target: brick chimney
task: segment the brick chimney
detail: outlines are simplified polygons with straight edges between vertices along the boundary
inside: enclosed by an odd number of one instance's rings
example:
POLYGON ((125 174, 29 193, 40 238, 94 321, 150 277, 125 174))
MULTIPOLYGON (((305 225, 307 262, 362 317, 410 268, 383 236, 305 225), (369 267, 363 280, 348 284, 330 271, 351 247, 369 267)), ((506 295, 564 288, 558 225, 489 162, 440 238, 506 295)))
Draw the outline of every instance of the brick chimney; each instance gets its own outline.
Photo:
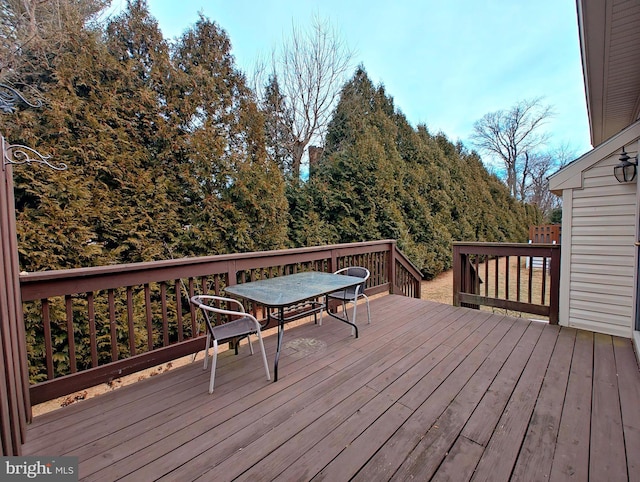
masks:
POLYGON ((309 160, 309 167, 317 165, 318 162, 321 157, 323 152, 323 148, 314 146, 309 146, 308 148, 309 160))

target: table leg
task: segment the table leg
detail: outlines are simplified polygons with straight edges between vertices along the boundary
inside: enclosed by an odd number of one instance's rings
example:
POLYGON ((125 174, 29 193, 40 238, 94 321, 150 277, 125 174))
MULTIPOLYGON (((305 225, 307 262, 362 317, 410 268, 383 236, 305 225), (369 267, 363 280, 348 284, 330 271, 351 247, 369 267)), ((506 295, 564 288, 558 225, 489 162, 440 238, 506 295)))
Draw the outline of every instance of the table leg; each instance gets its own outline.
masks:
MULTIPOLYGON (((358 338, 358 328, 355 322, 350 322, 348 319, 338 316, 329 309, 329 299, 328 294, 325 298, 326 311, 328 315, 349 325, 354 329, 355 338, 358 338)), ((345 309, 345 305, 343 303, 343 311, 347 317, 345 309)))
POLYGON ((284 306, 279 308, 278 333, 277 348, 275 360, 274 371, 274 383, 278 378, 278 365, 281 348, 284 328, 284 306))

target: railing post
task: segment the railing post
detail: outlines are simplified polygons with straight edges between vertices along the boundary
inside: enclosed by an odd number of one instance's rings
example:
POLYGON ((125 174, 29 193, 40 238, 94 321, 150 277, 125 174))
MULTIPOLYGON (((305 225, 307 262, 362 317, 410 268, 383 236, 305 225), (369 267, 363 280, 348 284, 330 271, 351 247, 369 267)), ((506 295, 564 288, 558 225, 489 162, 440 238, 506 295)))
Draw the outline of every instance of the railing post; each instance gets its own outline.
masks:
POLYGON ((236 285, 237 283, 237 272, 236 261, 234 260, 230 260, 227 264, 227 281, 229 286, 236 285))
POLYGON ((462 288, 462 281, 463 277, 462 268, 464 265, 461 258, 460 246, 454 244, 453 247, 453 306, 460 306, 459 295, 462 288))
POLYGON ((560 287, 560 268, 561 254, 560 245, 555 245, 551 250, 551 258, 550 275, 551 283, 550 290, 549 323, 556 325, 559 323, 559 309, 560 287))
POLYGON ((396 290, 396 284, 395 286, 396 278, 396 242, 392 241, 390 244, 389 253, 389 262, 390 284, 389 282, 390 290, 390 294, 394 294, 396 290))
POLYGON ((336 250, 333 248, 330 252, 329 264, 328 268, 329 272, 333 272, 337 271, 337 257, 336 250))
MULTIPOLYGON (((29 375, 23 311, 20 294, 18 251, 12 169, 13 164, 23 164, 40 163, 57 170, 66 169, 66 165, 54 166, 48 162, 49 156, 45 156, 28 146, 8 144, 0 132, 0 278, 4 284, 0 292, 0 346, 2 350, 0 357, 0 431, 0 456, 21 455, 22 447, 26 434, 26 424, 32 417, 29 387, 29 375)), ((32 105, 13 87, 0 83, 0 113, 12 113, 19 107, 42 107, 41 100, 32 105)))

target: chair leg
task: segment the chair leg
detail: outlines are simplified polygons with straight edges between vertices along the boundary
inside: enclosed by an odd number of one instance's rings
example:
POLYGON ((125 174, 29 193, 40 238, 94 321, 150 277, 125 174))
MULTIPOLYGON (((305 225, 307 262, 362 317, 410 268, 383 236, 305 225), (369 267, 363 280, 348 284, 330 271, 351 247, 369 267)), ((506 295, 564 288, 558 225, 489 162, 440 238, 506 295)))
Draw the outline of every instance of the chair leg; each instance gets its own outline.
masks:
POLYGON ((364 294, 361 295, 365 298, 367 308, 368 320, 368 324, 372 323, 371 322, 370 307, 369 302, 369 298, 364 294))
POLYGON ((209 388, 209 393, 211 394, 213 393, 215 377, 215 372, 217 361, 218 348, 218 344, 216 339, 214 339, 213 342, 213 347, 214 351, 213 354, 210 379, 209 388))
POLYGON ((254 352, 250 336, 252 335, 248 335, 247 337, 251 355, 255 354, 254 353, 254 352))
POLYGON ((203 370, 207 369, 209 354, 210 345, 211 341, 211 335, 208 330, 207 332, 207 336, 205 348, 204 353, 204 361, 203 370))
MULTIPOLYGON (((357 318, 357 298, 353 300, 352 299, 353 306, 354 304, 353 311, 353 323, 356 324, 357 318)), ((355 336, 356 332, 354 327, 352 327, 352 335, 355 336)))
POLYGON ((264 347, 262 337, 260 332, 257 333, 257 334, 261 352, 265 368, 267 380, 271 380, 270 375, 268 364, 264 347))
POLYGON ((313 301, 320 304, 320 308, 319 313, 320 320, 318 323, 318 313, 314 311, 314 323, 317 324, 321 325, 322 323, 322 317, 325 306, 324 306, 322 298, 317 298, 313 301))

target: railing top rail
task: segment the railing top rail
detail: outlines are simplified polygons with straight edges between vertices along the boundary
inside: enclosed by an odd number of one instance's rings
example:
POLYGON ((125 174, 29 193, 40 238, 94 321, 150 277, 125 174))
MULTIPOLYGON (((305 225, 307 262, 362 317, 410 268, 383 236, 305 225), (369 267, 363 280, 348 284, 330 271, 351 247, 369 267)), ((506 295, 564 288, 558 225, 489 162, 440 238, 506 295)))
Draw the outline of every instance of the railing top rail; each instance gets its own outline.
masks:
POLYGON ((400 251, 397 251, 396 254, 398 260, 404 267, 406 269, 411 272, 413 276, 419 279, 423 278, 422 274, 419 268, 414 265, 405 254, 400 251))
POLYGON ((462 254, 481 255, 514 256, 552 256, 554 252, 560 253, 561 248, 561 244, 533 243, 494 243, 468 242, 454 242, 453 247, 454 253, 457 252, 462 254))
POLYGON ((485 247, 506 248, 539 248, 537 247, 547 248, 560 249, 560 244, 554 243, 511 243, 489 242, 472 242, 454 241, 453 246, 485 247))
POLYGON ((61 279, 94 276, 104 276, 119 273, 138 271, 147 271, 155 269, 163 269, 181 266, 188 266, 236 260, 241 259, 287 257, 292 255, 319 252, 327 252, 339 250, 345 250, 349 251, 360 247, 385 245, 391 243, 395 244, 395 240, 378 240, 376 241, 338 244, 310 247, 239 253, 225 254, 197 257, 187 257, 175 259, 125 264, 120 264, 46 271, 24 273, 20 274, 20 284, 26 284, 53 279, 59 280, 61 279))
MULTIPOLYGON (((267 251, 227 254, 137 263, 49 271, 21 274, 20 281, 23 301, 27 301, 81 292, 102 290, 189 277, 205 276, 213 274, 234 273, 244 270, 266 268, 283 265, 310 262, 323 259, 381 251, 395 250, 396 240, 378 240, 367 242, 338 244, 321 246, 267 251)), ((230 279, 229 283, 234 283, 235 279, 230 279)))

